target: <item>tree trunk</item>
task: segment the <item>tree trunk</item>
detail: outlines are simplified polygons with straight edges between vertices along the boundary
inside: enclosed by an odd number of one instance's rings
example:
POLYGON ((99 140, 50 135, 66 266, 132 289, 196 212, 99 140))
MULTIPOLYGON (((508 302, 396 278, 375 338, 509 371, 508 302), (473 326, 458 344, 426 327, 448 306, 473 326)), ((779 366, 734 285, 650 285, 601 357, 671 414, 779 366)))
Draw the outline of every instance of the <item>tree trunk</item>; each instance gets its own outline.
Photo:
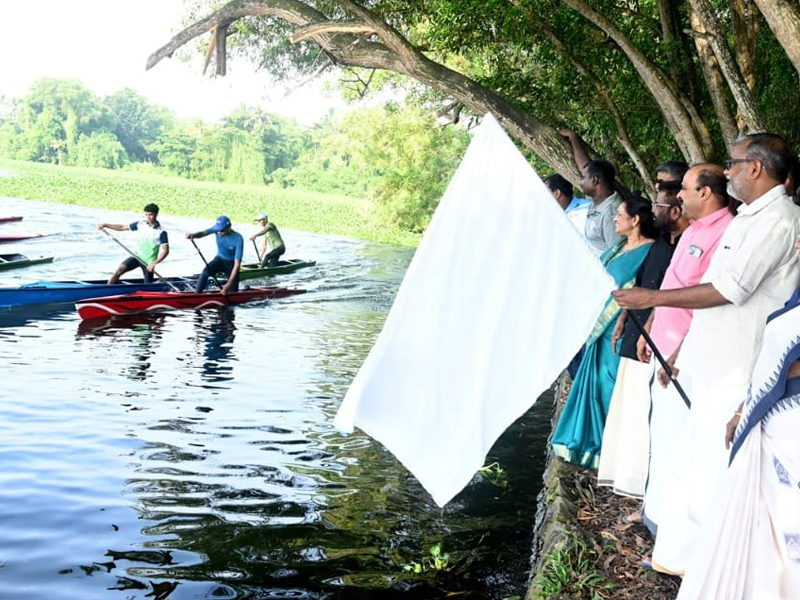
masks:
POLYGON ((738 128, 729 104, 726 87, 715 56, 705 36, 705 28, 695 12, 690 5, 689 10, 692 29, 702 35, 693 36, 702 72, 713 104, 724 141, 728 151, 732 148, 738 136, 738 128))
POLYGON ((746 5, 745 0, 731 0, 733 33, 735 54, 738 65, 746 84, 751 91, 755 89, 756 78, 755 69, 755 61, 760 23, 759 12, 749 0, 746 5))
POLYGON ((785 51, 796 70, 800 73, 800 8, 796 0, 754 0, 773 33, 785 51))
POLYGON ((709 138, 702 135, 698 129, 698 125, 704 126, 698 116, 694 118, 686 108, 687 98, 682 98, 676 84, 656 65, 645 56, 643 52, 636 47, 624 33, 607 19, 595 11, 583 0, 561 0, 602 30, 621 50, 627 57, 666 118, 667 123, 686 160, 691 163, 704 162, 713 154, 713 148, 709 138))
POLYGON ((644 162, 630 138, 620 110, 611 98, 609 91, 600 78, 584 63, 570 49, 552 29, 548 24, 540 19, 537 14, 523 7, 520 0, 510 0, 514 5, 523 12, 550 41, 559 53, 571 62, 578 72, 590 80, 597 90, 601 100, 613 117, 617 128, 617 138, 632 161, 640 176, 647 192, 654 196, 655 186, 648 172, 644 162))
POLYGON ((737 105, 743 124, 741 130, 751 132, 761 132, 766 130, 761 114, 751 90, 747 85, 728 45, 725 34, 719 25, 718 18, 709 0, 689 0, 690 7, 702 23, 707 33, 707 40, 714 52, 720 67, 737 105))

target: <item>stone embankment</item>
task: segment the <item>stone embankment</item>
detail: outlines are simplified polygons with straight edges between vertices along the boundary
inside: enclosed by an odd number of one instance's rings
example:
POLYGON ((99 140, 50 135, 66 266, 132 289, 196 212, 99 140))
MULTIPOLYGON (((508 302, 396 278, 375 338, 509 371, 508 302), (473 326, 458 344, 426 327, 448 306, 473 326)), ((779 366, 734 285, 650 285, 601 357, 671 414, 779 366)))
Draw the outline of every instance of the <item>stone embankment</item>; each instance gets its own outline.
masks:
MULTIPOLYGON (((659 574, 643 566, 642 560, 650 556, 652 549, 652 539, 644 524, 627 522, 626 517, 638 509, 640 501, 615 495, 608 488, 597 486, 595 472, 569 464, 553 455, 548 444, 548 457, 543 489, 540 494, 532 561, 533 566, 526 600, 564 600, 605 598, 619 600, 674 600, 679 584, 677 579, 659 574)), ((557 381, 555 423, 568 393, 571 382, 566 374, 557 381)))

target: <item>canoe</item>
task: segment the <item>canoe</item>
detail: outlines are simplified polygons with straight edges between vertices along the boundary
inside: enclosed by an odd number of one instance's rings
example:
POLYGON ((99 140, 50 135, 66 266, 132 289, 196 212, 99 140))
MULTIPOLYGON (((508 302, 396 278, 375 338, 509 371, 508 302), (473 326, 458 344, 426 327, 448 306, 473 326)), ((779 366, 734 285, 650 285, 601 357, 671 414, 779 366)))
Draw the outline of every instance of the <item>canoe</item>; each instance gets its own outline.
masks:
POLYGON ((28 234, 6 235, 0 235, 0 243, 8 243, 21 241, 34 238, 42 237, 43 234, 38 233, 34 234, 28 234))
POLYGON ((307 290, 296 288, 266 287, 257 287, 230 293, 226 295, 216 292, 197 293, 193 292, 157 292, 141 291, 123 295, 95 298, 76 302, 76 309, 82 320, 105 318, 118 315, 175 309, 202 309, 241 304, 247 302, 263 299, 279 298, 302 293, 307 290))
MULTIPOLYGON (((121 280, 114 284, 107 284, 105 280, 71 281, 44 281, 13 287, 0 287, 0 309, 27 305, 73 303, 84 299, 123 294, 127 294, 136 291, 166 291, 170 289, 166 283, 158 280, 152 283, 145 283, 140 279, 121 280)), ((194 287, 194 282, 181 278, 167 278, 180 289, 190 289, 194 287)))
POLYGON ((300 269, 316 265, 316 261, 309 261, 301 259, 292 259, 284 261, 278 261, 277 265, 273 267, 261 267, 259 263, 245 264, 241 265, 239 276, 240 280, 246 280, 283 274, 291 273, 300 269))
POLYGON ((0 254, 0 270, 7 270, 26 267, 41 264, 49 263, 53 261, 53 257, 28 258, 27 256, 20 254, 0 254))
POLYGON ((21 221, 24 218, 21 216, 7 216, 5 217, 0 217, 0 223, 4 223, 21 221))

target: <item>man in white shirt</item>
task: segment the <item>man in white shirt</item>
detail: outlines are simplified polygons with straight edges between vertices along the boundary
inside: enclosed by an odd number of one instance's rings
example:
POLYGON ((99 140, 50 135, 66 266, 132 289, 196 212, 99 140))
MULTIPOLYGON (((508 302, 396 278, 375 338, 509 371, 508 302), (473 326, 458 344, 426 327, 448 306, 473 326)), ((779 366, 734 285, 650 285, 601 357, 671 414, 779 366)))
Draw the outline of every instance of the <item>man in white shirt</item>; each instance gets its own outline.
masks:
POLYGON ((668 306, 696 309, 692 323, 680 350, 677 365, 692 391, 690 415, 675 460, 676 469, 672 486, 667 496, 653 555, 653 566, 663 571, 680 574, 684 571, 697 530, 708 509, 713 493, 727 466, 728 458, 724 437, 726 422, 744 397, 761 344, 766 317, 783 304, 800 282, 793 243, 800 235, 800 210, 785 194, 784 185, 793 155, 784 139, 774 134, 764 133, 744 136, 734 146, 725 171, 730 194, 744 203, 724 233, 700 285, 670 290, 647 290, 637 288, 615 291, 614 295, 622 308, 668 306))

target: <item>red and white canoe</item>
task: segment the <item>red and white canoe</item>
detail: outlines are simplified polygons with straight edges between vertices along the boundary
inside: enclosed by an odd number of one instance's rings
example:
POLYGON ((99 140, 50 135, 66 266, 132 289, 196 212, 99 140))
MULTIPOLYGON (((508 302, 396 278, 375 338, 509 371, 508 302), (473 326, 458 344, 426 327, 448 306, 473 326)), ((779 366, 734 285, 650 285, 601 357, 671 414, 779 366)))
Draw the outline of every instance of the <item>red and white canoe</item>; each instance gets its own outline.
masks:
POLYGON ((0 216, 0 223, 4 223, 21 221, 24 218, 21 216, 0 216))
POLYGON ((110 296, 84 300, 74 304, 81 319, 87 320, 134 313, 179 309, 200 309, 234 305, 261 299, 280 298, 305 292, 304 288, 256 287, 236 292, 230 292, 226 295, 216 292, 195 293, 191 292, 156 292, 140 291, 123 295, 110 296))

